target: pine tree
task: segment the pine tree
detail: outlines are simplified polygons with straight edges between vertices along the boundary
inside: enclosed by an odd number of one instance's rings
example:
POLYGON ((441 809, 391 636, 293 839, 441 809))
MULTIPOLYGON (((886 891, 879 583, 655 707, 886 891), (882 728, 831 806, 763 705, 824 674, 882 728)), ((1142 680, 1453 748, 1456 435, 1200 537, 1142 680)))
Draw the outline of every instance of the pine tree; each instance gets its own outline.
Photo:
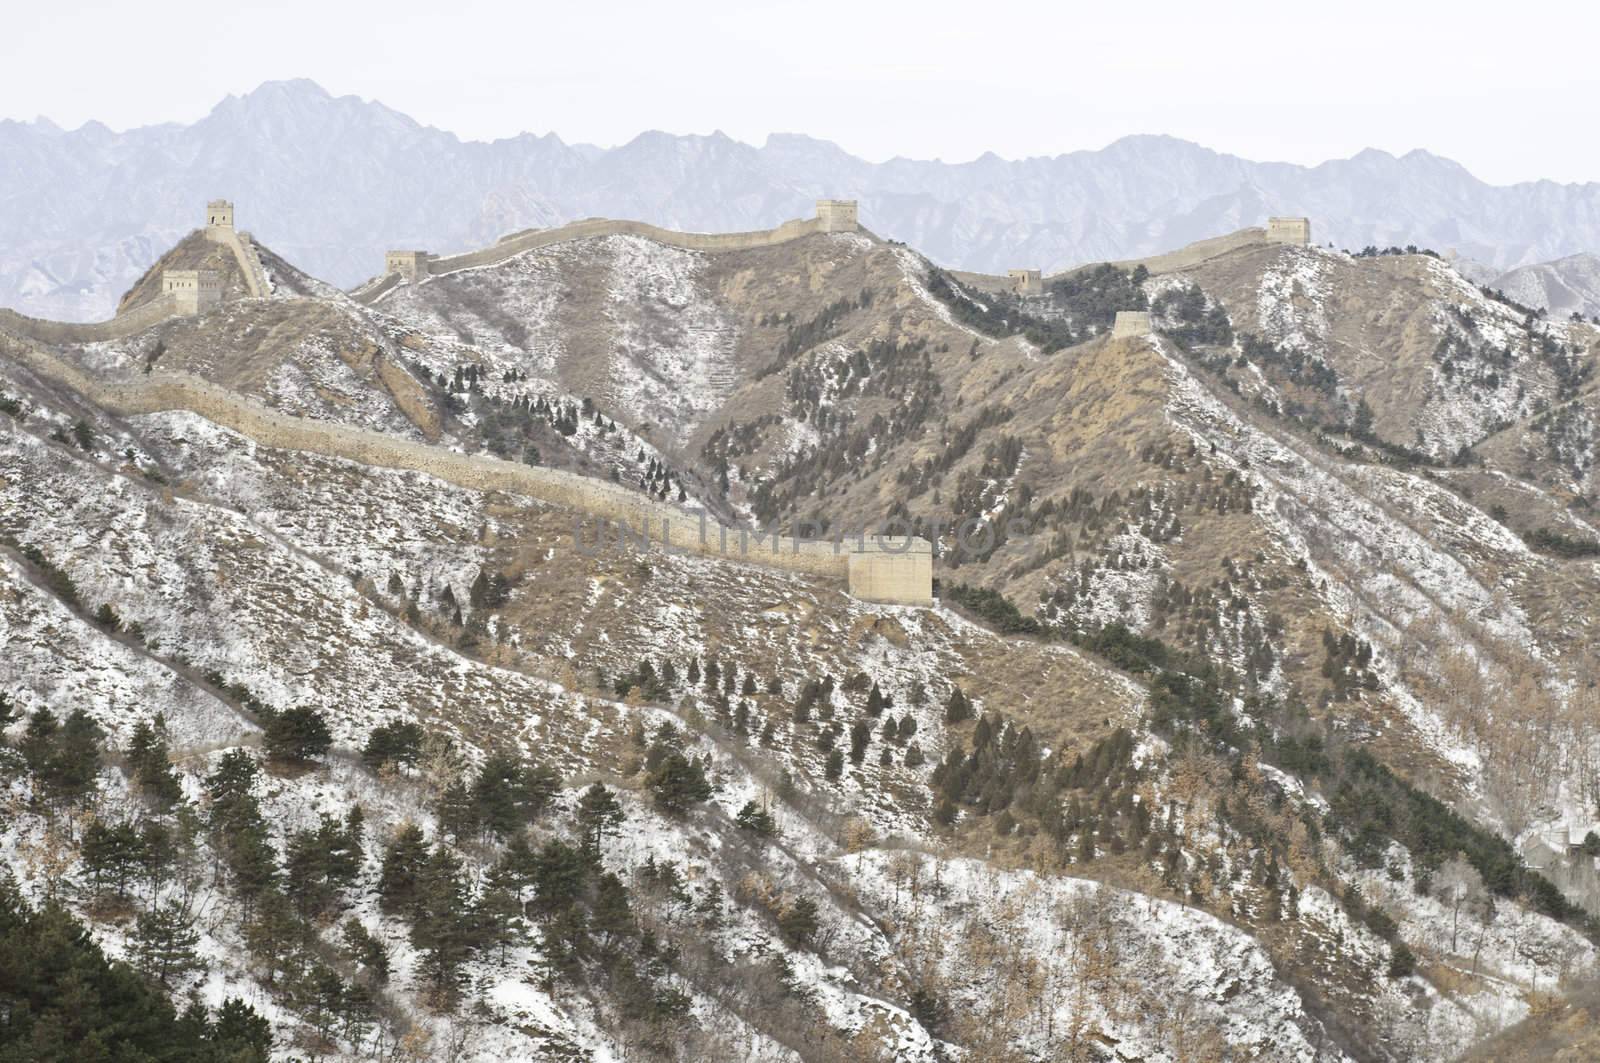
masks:
POLYGON ((271 759, 292 763, 304 763, 325 753, 332 746, 332 736, 325 717, 319 710, 308 706, 301 706, 274 712, 266 721, 264 732, 265 747, 271 759))
POLYGON ((493 754, 486 761, 472 789, 474 804, 485 827, 501 838, 506 838, 534 820, 547 808, 560 786, 559 776, 552 770, 542 766, 524 767, 517 758, 509 754, 493 754))
POLYGON ((430 854, 417 875, 410 938, 412 946, 423 954, 420 968, 436 997, 442 1000, 453 999, 463 976, 462 967, 472 952, 472 914, 469 908, 466 887, 461 877, 461 861, 444 846, 439 846, 430 854))
POLYGON ((42 786, 55 756, 59 727, 59 721, 48 708, 42 707, 30 715, 19 746, 25 765, 37 784, 42 786))
POLYGON ((131 822, 108 825, 96 818, 85 830, 80 846, 80 854, 84 867, 96 892, 111 890, 120 899, 126 899, 128 882, 138 872, 143 856, 143 847, 139 832, 131 822))
POLYGON ((378 771, 388 765, 416 766, 421 756, 424 734, 422 727, 413 721, 392 721, 372 729, 362 753, 363 763, 371 770, 378 771))
POLYGON ((372 984, 381 986, 387 982, 390 972, 390 961, 387 950, 382 942, 372 935, 360 921, 352 916, 343 926, 343 939, 351 958, 358 966, 362 975, 369 979, 372 984))
POLYGON ((871 725, 865 720, 858 720, 852 725, 851 734, 850 759, 853 764, 860 765, 863 761, 871 738, 872 730, 871 725))
POLYGON ((959 686, 953 688, 945 708, 945 724, 955 724, 970 719, 974 713, 970 701, 959 686))
POLYGON ((657 810, 680 816, 692 805, 709 799, 713 791, 700 763, 674 750, 664 758, 656 769, 649 774, 645 783, 652 792, 657 810))
POLYGON ((211 1041, 217 1048, 220 1058, 228 1063, 265 1063, 270 1054, 272 1044, 271 1023, 240 998, 230 997, 219 1007, 210 1032, 211 1041))
POLYGON ((500 964, 505 962, 507 948, 519 939, 525 927, 524 913, 519 876, 509 868, 503 865, 492 870, 476 905, 476 921, 484 930, 484 945, 498 947, 500 964))
POLYGON ((827 755, 824 772, 825 778, 830 782, 839 780, 843 770, 843 753, 837 749, 833 749, 827 755))
POLYGON ((588 861, 580 850, 558 839, 554 839, 545 843, 533 857, 532 882, 535 892, 533 907, 546 921, 576 904, 581 895, 589 869, 588 861))
POLYGON ((467 840, 477 833, 481 823, 478 804, 472 790, 464 780, 459 778, 450 782, 439 796, 435 809, 440 833, 455 840, 458 844, 467 840))
POLYGON ((625 937, 633 931, 633 920, 627 888, 615 874, 608 872, 601 874, 596 884, 596 895, 591 910, 591 928, 611 941, 625 937))
POLYGON ((736 825, 743 829, 765 836, 775 836, 778 832, 776 823, 770 812, 749 800, 741 808, 735 818, 736 825))
POLYGON ((422 829, 414 824, 404 824, 386 849, 382 863, 377 888, 381 910, 392 914, 411 911, 417 903, 421 872, 428 859, 428 846, 422 829))
POLYGON ((189 973, 205 968, 195 952, 199 937, 188 914, 176 904, 168 902, 156 906, 137 918, 134 939, 134 952, 141 970, 167 988, 174 979, 181 979, 189 973))
POLYGON ((614 795, 600 783, 596 782, 582 794, 578 803, 577 816, 582 834, 585 851, 593 858, 598 858, 601 850, 605 833, 619 826, 624 821, 624 810, 614 795))
POLYGON ((182 787, 172 768, 165 732, 165 720, 158 714, 154 726, 142 720, 136 725, 130 740, 128 762, 134 783, 140 793, 157 807, 163 809, 170 808, 182 799, 182 787))
POLYGON ((815 934, 819 927, 818 907, 815 901, 805 897, 796 899, 779 913, 778 920, 778 927, 781 934, 792 946, 803 947, 815 934))

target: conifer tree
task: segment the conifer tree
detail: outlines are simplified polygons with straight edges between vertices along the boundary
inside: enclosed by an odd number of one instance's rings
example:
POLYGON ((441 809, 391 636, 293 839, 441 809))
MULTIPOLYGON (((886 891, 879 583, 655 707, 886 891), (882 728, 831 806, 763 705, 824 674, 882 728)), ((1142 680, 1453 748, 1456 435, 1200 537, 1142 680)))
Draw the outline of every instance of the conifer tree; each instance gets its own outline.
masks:
POLYGON ((957 686, 952 688, 951 694, 946 703, 945 712, 945 724, 954 724, 970 719, 973 713, 971 702, 960 688, 957 686))
POLYGON ((128 761, 134 784, 142 795, 158 808, 168 809, 182 799, 182 788, 171 766, 163 716, 157 714, 154 726, 143 720, 136 725, 130 740, 128 761))
POLYGON ((108 825, 97 818, 85 829, 80 846, 80 856, 95 892, 112 891, 120 900, 127 897, 127 885, 139 869, 143 854, 140 834, 131 821, 108 825))
POLYGON ((435 809, 440 833, 460 843, 467 840, 478 832, 480 824, 479 806, 472 790, 464 779, 457 778, 448 784, 438 798, 435 809))
POLYGON ((55 755, 59 722, 53 713, 46 707, 42 707, 30 715, 19 746, 25 765, 37 784, 43 785, 55 755))
POLYGON ((193 928, 193 921, 185 911, 175 903, 168 902, 157 905, 137 918, 134 939, 134 952, 141 969, 165 988, 169 987, 174 979, 180 979, 191 972, 204 968, 196 953, 199 935, 193 928))
POLYGON ((444 846, 437 846, 427 858, 417 875, 410 936, 411 944, 423 954, 420 969, 437 999, 452 1000, 461 984, 463 965, 472 952, 472 914, 469 908, 466 886, 461 877, 461 861, 444 846))
POLYGON ((596 782, 583 793, 578 802, 577 816, 582 834, 585 850, 591 857, 598 858, 602 846, 605 833, 618 827, 624 821, 624 811, 617 799, 605 786, 596 782))
POLYGON ((360 921, 353 917, 346 921, 343 927, 343 939, 352 959, 358 966, 362 975, 369 979, 372 984, 381 986, 387 982, 390 972, 390 961, 387 950, 382 942, 372 935, 360 921))
POLYGON ((851 732, 850 759, 853 764, 860 765, 863 761, 870 741, 872 730, 871 725, 865 720, 858 720, 852 725, 851 732))
POLYGON ((420 725, 412 721, 392 721, 372 729, 362 753, 362 761, 370 770, 379 771, 386 765, 402 765, 415 768, 421 757, 424 733, 420 725))
POLYGON ((769 811, 752 801, 748 801, 741 808, 735 818, 736 825, 743 829, 765 836, 772 836, 778 833, 777 825, 769 811))
POLYGON ((710 799, 712 789, 701 763, 674 750, 664 757, 657 768, 649 774, 646 781, 658 809, 669 814, 682 815, 692 805, 710 799))
POLYGON ((325 717, 319 710, 309 706, 299 706, 272 713, 266 721, 264 732, 265 747, 271 760, 302 764, 325 753, 332 746, 332 736, 325 717))
POLYGON ((390 913, 410 912, 417 903, 420 877, 428 858, 428 845, 420 826, 408 823, 403 825, 386 848, 380 872, 377 889, 381 910, 390 913))

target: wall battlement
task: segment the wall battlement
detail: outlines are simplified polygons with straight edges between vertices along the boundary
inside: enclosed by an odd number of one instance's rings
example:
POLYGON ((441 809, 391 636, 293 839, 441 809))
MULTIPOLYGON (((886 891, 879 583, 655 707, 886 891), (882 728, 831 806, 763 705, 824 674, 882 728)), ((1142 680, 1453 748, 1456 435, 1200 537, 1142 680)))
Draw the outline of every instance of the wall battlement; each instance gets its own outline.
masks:
POLYGON ((381 283, 384 277, 397 273, 410 282, 472 268, 497 264, 531 249, 567 242, 616 235, 633 235, 688 250, 711 252, 743 250, 774 246, 815 233, 859 232, 856 201, 819 200, 816 218, 788 220, 774 229, 731 233, 693 233, 670 230, 634 220, 590 219, 547 230, 531 229, 507 235, 488 247, 456 255, 440 257, 417 251, 387 251, 382 275, 349 292, 352 298, 369 306, 395 286, 381 283))
POLYGON ((421 472, 469 489, 515 493, 594 515, 627 528, 630 542, 645 534, 659 547, 665 537, 675 551, 844 581, 852 593, 865 600, 923 606, 932 604, 932 551, 929 542, 914 538, 836 542, 785 537, 724 528, 695 512, 639 495, 623 487, 565 471, 465 454, 364 429, 287 415, 194 376, 172 372, 110 382, 95 378, 26 343, 1 344, 8 354, 46 377, 73 388, 107 410, 126 416, 174 410, 187 410, 267 446, 308 452, 376 467, 421 472))

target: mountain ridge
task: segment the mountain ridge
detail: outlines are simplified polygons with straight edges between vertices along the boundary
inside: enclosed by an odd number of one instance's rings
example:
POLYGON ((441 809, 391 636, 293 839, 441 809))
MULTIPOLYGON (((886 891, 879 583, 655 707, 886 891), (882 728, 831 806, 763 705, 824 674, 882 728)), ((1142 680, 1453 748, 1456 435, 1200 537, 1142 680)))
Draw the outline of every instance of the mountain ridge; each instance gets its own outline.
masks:
POLYGON ((444 253, 490 243, 507 231, 598 216, 641 218, 674 230, 725 231, 765 228, 800 214, 818 197, 858 198, 867 225, 886 237, 914 245, 945 266, 994 272, 1025 265, 1050 271, 1085 262, 1132 258, 1259 222, 1268 214, 1306 214, 1316 219, 1316 240, 1353 248, 1413 244, 1459 253, 1502 271, 1600 247, 1600 184, 1489 186, 1449 160, 1416 148, 1400 157, 1374 148, 1314 166, 1248 160, 1158 133, 1127 136, 1100 149, 1008 160, 991 153, 960 163, 897 158, 874 164, 807 133, 772 133, 757 147, 718 132, 680 136, 653 129, 612 148, 567 143, 553 132, 471 142, 357 95, 333 96, 308 79, 265 83, 250 93, 227 97, 200 120, 113 131, 94 121, 68 132, 51 122, 0 122, 0 145, 12 162, 0 176, 0 193, 15 207, 0 224, 0 303, 36 316, 83 320, 104 316, 127 285, 190 227, 193 204, 220 195, 249 205, 241 223, 313 274, 347 287, 374 273, 386 247, 417 246, 444 253))

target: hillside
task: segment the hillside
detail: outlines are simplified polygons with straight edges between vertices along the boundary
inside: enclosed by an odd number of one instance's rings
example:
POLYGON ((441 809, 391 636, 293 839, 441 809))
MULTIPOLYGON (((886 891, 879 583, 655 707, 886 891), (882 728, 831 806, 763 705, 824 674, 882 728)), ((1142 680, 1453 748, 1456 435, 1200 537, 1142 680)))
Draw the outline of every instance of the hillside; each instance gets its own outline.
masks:
POLYGON ((144 269, 194 225, 194 205, 219 194, 253 206, 257 236, 312 273, 345 288, 369 276, 388 248, 420 246, 442 254, 487 244, 505 232, 599 216, 643 219, 669 228, 717 232, 764 228, 796 215, 819 195, 861 199, 881 235, 908 243, 945 267, 1001 273, 1017 266, 1046 269, 1154 254, 1281 213, 1317 215, 1319 241, 1350 249, 1414 244, 1479 260, 1498 272, 1596 250, 1599 185, 1539 182, 1493 187, 1451 161, 1418 149, 1399 156, 1372 149, 1310 167, 1244 159, 1169 137, 1129 135, 1099 150, 1011 160, 988 154, 964 163, 903 159, 871 163, 814 136, 776 133, 757 146, 721 134, 676 136, 654 130, 607 149, 525 133, 490 142, 467 142, 382 105, 299 81, 271 82, 221 101, 198 122, 113 131, 96 122, 68 132, 49 122, 0 122, 0 150, 11 163, 0 177, 0 198, 11 205, 0 225, 0 304, 33 315, 82 321, 103 318, 144 269))
MULTIPOLYGON (((628 234, 568 240, 392 289, 365 307, 259 247, 274 292, 92 344, 0 334, 0 676, 3 857, 29 906, 55 899, 177 1002, 242 1000, 269 1022, 276 1058, 920 1060, 1441 1060, 1556 1035, 1581 1043, 1596 969, 1598 878, 1580 842, 1594 815, 1600 532, 1593 517, 1597 331, 1494 299, 1429 254, 1353 255, 1242 239, 1215 253, 1072 272, 1021 298, 996 278, 945 274, 916 251, 862 230, 707 253, 628 234), (934 607, 872 605, 835 578, 583 538, 584 513, 561 501, 385 465, 378 442, 344 457, 241 434, 226 401, 439 452, 576 472, 728 523, 849 533, 897 518, 938 545, 934 607), (212 408, 111 402, 180 380, 209 384, 212 408), (172 857, 114 859, 106 837, 169 831, 172 857), (1150 310, 1156 334, 1111 338, 1116 310, 1150 310)), ((209 251, 190 236, 164 260, 175 268, 209 251)))

